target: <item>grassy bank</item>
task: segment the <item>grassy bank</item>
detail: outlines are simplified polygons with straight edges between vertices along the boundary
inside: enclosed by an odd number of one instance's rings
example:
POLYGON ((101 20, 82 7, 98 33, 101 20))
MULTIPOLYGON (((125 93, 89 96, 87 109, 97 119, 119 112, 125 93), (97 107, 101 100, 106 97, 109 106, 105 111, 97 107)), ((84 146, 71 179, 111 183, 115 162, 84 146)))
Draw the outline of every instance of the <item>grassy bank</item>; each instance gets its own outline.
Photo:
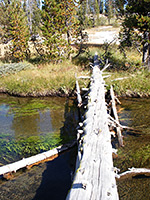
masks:
MULTIPOLYGON (((145 97, 150 96, 150 73, 146 69, 142 67, 141 61, 141 57, 136 50, 131 49, 126 52, 127 57, 125 58, 119 51, 117 45, 109 46, 107 53, 105 54, 107 44, 105 44, 101 47, 97 48, 90 48, 88 53, 80 55, 78 58, 72 61, 64 61, 59 64, 38 64, 34 65, 25 63, 20 64, 19 67, 17 65, 17 70, 10 70, 14 73, 9 73, 10 71, 8 68, 8 74, 5 69, 6 74, 1 74, 0 79, 0 92, 6 92, 12 95, 25 96, 57 96, 55 95, 64 96, 68 96, 74 92, 75 86, 75 74, 80 75, 89 75, 91 71, 89 65, 89 58, 93 58, 92 57, 97 50, 99 57, 105 62, 107 58, 111 66, 108 68, 108 72, 112 76, 106 79, 108 89, 112 83, 115 91, 118 96, 124 96, 145 97), (124 77, 128 77, 121 80, 117 80, 118 78, 122 78, 124 77), (28 66, 25 68, 21 66, 21 65, 28 66), (19 69, 24 69, 20 72, 19 69)), ((80 87, 86 87, 90 81, 86 80, 80 80, 80 87)))
POLYGON ((91 52, 93 55, 97 51, 100 58, 103 58, 104 54, 105 55, 105 59, 107 59, 110 64, 110 66, 107 70, 107 74, 112 75, 108 78, 104 80, 106 80, 107 88, 109 89, 111 84, 112 85, 114 86, 115 93, 119 96, 138 97, 150 97, 150 71, 149 73, 146 66, 142 66, 142 58, 138 51, 135 49, 130 49, 126 50, 126 57, 122 54, 120 52, 118 48, 118 46, 114 45, 109 46, 108 49, 107 54, 106 52, 107 44, 106 44, 101 47, 97 48, 91 48, 91 52))
MULTIPOLYGON (((13 95, 24 96, 53 96, 58 95, 62 96, 65 95, 65 96, 70 94, 74 89, 75 85, 75 74, 79 75, 83 75, 89 73, 87 70, 82 70, 82 68, 77 66, 73 64, 69 61, 64 61, 64 62, 56 65, 52 64, 44 64, 33 66, 31 68, 18 72, 11 74, 6 75, 8 76, 2 76, 0 79, 0 91, 2 92, 6 92, 13 95)), ((86 82, 81 82, 81 86, 82 85, 86 84, 86 82)))
POLYGON ((110 85, 113 85, 116 95, 120 96, 135 97, 150 97, 150 73, 146 71, 139 71, 132 73, 121 71, 123 72, 114 72, 114 73, 110 75, 112 76, 106 79, 107 86, 108 84, 107 88, 110 88, 110 85))

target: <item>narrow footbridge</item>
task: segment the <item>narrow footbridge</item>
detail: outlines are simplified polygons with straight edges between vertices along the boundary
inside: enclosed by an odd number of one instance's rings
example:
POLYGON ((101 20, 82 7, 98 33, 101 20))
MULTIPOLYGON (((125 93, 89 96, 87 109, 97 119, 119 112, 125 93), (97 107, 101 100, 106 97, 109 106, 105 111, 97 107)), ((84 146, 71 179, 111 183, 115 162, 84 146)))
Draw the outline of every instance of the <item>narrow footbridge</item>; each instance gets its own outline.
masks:
MULTIPOLYGON (((71 190, 70 190, 66 199, 69 200, 104 200, 108 199, 115 200, 119 199, 117 189, 115 177, 117 176, 115 169, 113 165, 113 161, 112 154, 114 150, 111 144, 111 132, 109 129, 110 124, 117 123, 118 118, 112 121, 112 117, 108 113, 105 98, 105 82, 103 76, 103 72, 107 66, 100 70, 97 60, 97 56, 95 55, 93 70, 91 78, 91 82, 88 95, 87 96, 88 100, 86 116, 82 123, 79 123, 80 127, 78 131, 79 142, 78 147, 78 154, 76 164, 76 170, 71 190)), ((77 80, 77 91, 79 103, 81 106, 82 100, 80 93, 79 86, 77 80)), ((118 137, 120 141, 120 145, 123 145, 122 141, 122 137, 118 129, 118 137)), ((114 98, 112 94, 112 103, 113 105, 114 98)))

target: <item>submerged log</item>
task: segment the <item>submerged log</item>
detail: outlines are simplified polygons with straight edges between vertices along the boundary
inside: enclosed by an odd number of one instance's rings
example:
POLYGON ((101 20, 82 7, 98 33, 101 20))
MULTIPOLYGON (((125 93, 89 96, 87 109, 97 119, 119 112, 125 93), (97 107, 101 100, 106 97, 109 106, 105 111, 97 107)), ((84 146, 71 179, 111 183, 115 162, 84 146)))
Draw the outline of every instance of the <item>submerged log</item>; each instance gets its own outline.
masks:
MULTIPOLYGON (((110 93, 112 101, 112 108, 114 117, 117 123, 119 124, 119 120, 116 107, 115 98, 115 97, 112 85, 111 84, 110 93)), ((123 143, 123 136, 122 135, 120 126, 117 126, 116 129, 117 129, 117 133, 119 144, 120 146, 124 146, 123 143)))
POLYGON ((20 169, 26 167, 26 168, 30 168, 34 165, 36 165, 42 162, 48 161, 54 159, 59 154, 74 146, 76 143, 76 141, 73 141, 72 143, 60 146, 54 149, 50 150, 46 152, 41 153, 34 156, 32 156, 28 158, 24 158, 21 160, 4 166, 0 167, 0 175, 4 175, 5 177, 5 174, 15 172, 20 169))
POLYGON ((78 155, 76 163, 76 170, 72 187, 68 194, 66 200, 105 200, 107 199, 118 200, 118 196, 114 170, 112 156, 113 149, 111 143, 111 134, 108 127, 108 123, 107 110, 105 100, 105 94, 104 81, 102 75, 98 65, 94 66, 91 81, 88 106, 88 111, 87 111, 83 129, 84 133, 81 137, 78 148, 78 155))

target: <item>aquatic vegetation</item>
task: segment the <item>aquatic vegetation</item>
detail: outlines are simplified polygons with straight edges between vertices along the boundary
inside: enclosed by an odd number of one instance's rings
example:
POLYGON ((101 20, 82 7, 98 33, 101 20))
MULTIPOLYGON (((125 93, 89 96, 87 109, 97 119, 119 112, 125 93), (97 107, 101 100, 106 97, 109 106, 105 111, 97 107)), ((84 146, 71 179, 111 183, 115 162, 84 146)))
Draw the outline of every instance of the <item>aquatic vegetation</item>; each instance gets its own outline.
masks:
POLYGON ((149 123, 150 114, 149 110, 150 100, 145 98, 146 99, 134 98, 129 98, 125 99, 121 99, 122 105, 118 106, 125 108, 119 113, 119 117, 121 120, 121 124, 127 125, 136 129, 136 131, 129 131, 129 130, 124 132, 124 142, 125 146, 123 148, 119 148, 118 151, 118 158, 114 159, 114 165, 120 169, 122 173, 123 172, 133 167, 138 168, 149 168, 150 164, 150 147, 149 143, 150 139, 150 127, 150 121, 149 123))
POLYGON ((11 97, 6 95, 2 95, 0 99, 1 116, 0 133, 0 165, 10 163, 18 160, 24 157, 28 157, 44 151, 46 151, 66 143, 75 138, 76 130, 75 131, 76 124, 76 120, 71 118, 77 114, 72 101, 67 100, 64 98, 49 97, 39 98, 25 98, 11 97), (7 125, 7 130, 5 129, 7 125))
POLYGON ((23 138, 17 141, 13 139, 11 140, 7 140, 6 138, 0 139, 0 147, 1 145, 0 152, 0 162, 4 164, 12 162, 16 160, 17 160, 34 155, 35 155, 44 151, 46 151, 56 147, 63 143, 63 141, 60 136, 58 132, 56 133, 52 133, 48 134, 45 136, 32 136, 25 139, 23 138))
POLYGON ((19 106, 12 106, 10 109, 8 114, 15 114, 15 117, 23 116, 27 116, 31 115, 38 114, 39 110, 42 109, 48 108, 48 106, 44 104, 44 101, 43 103, 39 102, 32 102, 32 101, 26 104, 23 104, 19 106))

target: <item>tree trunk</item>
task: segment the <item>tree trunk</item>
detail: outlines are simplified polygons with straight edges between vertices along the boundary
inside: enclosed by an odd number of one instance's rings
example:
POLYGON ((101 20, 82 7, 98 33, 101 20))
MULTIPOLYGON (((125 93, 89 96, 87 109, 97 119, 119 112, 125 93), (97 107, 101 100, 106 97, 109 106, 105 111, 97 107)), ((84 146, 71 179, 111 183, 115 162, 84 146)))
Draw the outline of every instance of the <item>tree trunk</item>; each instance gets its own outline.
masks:
MULTIPOLYGON (((91 79, 90 92, 88 96, 88 103, 87 107, 86 118, 83 122, 83 132, 79 141, 78 148, 78 155, 76 163, 76 172, 72 186, 72 187, 67 196, 66 200, 112 200, 119 200, 117 189, 113 164, 112 153, 113 151, 111 143, 111 133, 109 132, 108 121, 107 109, 105 99, 105 83, 102 76, 102 71, 100 71, 100 67, 96 64, 99 62, 95 60, 94 63, 93 71, 91 79)), ((95 58, 98 56, 96 54, 95 58)))
POLYGON ((150 32, 149 34, 149 38, 148 51, 148 70, 150 73, 150 32))
POLYGON ((148 56, 148 47, 149 45, 147 41, 148 39, 148 32, 147 31, 143 33, 145 34, 143 36, 145 41, 143 45, 143 56, 142 61, 145 66, 148 56))

